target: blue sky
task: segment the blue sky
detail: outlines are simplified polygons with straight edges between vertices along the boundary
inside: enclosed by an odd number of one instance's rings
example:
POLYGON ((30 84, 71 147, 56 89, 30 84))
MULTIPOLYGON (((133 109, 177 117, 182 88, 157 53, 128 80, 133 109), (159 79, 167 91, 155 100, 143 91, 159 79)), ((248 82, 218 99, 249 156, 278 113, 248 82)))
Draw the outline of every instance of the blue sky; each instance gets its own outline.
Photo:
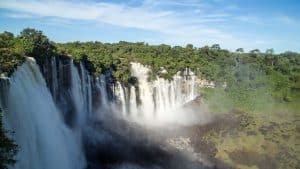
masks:
POLYGON ((52 40, 57 42, 80 41, 90 41, 117 42, 121 40, 134 42, 138 41, 153 44, 185 45, 190 43, 198 47, 218 43, 223 48, 234 50, 240 47, 249 50, 257 48, 264 52, 267 48, 274 48, 275 52, 294 51, 300 52, 300 0, 294 0, 179 0, 92 0, 65 0, 61 1, 53 0, 0 0, 0 32, 8 31, 18 34, 23 28, 30 27, 41 30, 52 40))

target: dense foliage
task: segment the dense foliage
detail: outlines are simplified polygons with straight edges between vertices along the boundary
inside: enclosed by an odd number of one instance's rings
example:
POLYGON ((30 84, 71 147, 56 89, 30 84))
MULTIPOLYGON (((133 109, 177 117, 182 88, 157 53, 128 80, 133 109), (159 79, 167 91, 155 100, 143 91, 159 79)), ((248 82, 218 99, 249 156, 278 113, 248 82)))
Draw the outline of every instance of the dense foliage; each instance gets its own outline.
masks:
POLYGON ((13 34, 9 32, 5 32, 0 34, 0 66, 0 74, 5 73, 5 75, 7 74, 11 74, 16 66, 20 64, 24 61, 24 57, 21 55, 24 55, 25 48, 25 44, 23 47, 23 43, 20 38, 15 38, 13 34))
POLYGON ((40 65, 46 58, 55 55, 55 47, 53 43, 49 41, 47 37, 40 31, 34 29, 26 28, 21 32, 19 36, 15 37, 12 33, 8 32, 4 32, 0 34, 0 66, 1 64, 0 70, 0 74, 4 73, 4 75, 10 75, 13 71, 15 67, 19 65, 25 60, 25 56, 30 56, 35 58, 40 65))
POLYGON ((17 152, 17 148, 18 148, 16 144, 10 139, 6 136, 7 130, 6 132, 2 126, 2 112, 0 112, 0 168, 3 169, 7 169, 9 164, 10 165, 11 165, 15 163, 14 156, 17 152))

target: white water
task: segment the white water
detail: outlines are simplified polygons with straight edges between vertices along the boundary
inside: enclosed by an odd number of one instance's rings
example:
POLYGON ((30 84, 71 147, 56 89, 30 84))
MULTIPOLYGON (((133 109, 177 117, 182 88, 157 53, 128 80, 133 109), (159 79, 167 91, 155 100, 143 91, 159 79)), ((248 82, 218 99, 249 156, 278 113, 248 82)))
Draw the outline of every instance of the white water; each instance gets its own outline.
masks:
POLYGON ((51 68, 52 84, 52 89, 51 89, 53 94, 53 98, 55 102, 56 100, 58 91, 59 85, 58 87, 59 83, 58 85, 57 72, 56 61, 56 57, 53 57, 51 60, 51 68))
POLYGON ((130 97, 129 95, 130 99, 130 103, 129 107, 131 117, 132 116, 137 117, 139 116, 138 112, 139 112, 137 103, 136 99, 137 101, 136 91, 135 93, 135 88, 136 87, 132 86, 130 88, 130 97))
POLYGON ((91 111, 92 111, 92 98, 91 91, 92 93, 91 84, 91 80, 90 76, 87 71, 84 67, 82 63, 80 63, 81 80, 82 95, 84 102, 85 111, 84 111, 86 114, 91 111))
MULTIPOLYGON (((148 79, 148 75, 151 70, 147 67, 139 63, 131 63, 131 72, 133 76, 137 77, 138 80, 139 98, 137 98, 137 95, 134 90, 130 90, 130 94, 125 88, 119 83, 117 89, 118 89, 117 94, 118 95, 122 105, 122 112, 123 116, 128 116, 142 123, 147 122, 152 123, 155 121, 169 121, 176 116, 177 110, 183 106, 187 102, 191 101, 197 97, 196 86, 196 75, 187 68, 183 73, 179 72, 173 76, 173 80, 169 81, 162 78, 157 77, 155 81, 149 82, 148 79), (138 99, 140 99, 141 103, 138 105, 136 101, 138 99), (129 101, 129 108, 126 108, 127 104, 129 101), (126 101, 127 97, 131 100, 126 101)), ((132 86, 131 89, 135 89, 132 86)))
POLYGON ((66 127, 64 123, 60 112, 57 108, 47 87, 44 79, 38 67, 33 59, 28 59, 12 76, 10 79, 10 84, 4 95, 0 98, 3 105, 0 106, 5 110, 4 121, 6 128, 15 132, 12 136, 20 148, 16 158, 18 162, 11 168, 20 169, 81 169, 85 166, 84 158, 79 140, 76 133, 66 127))
MULTIPOLYGON (((131 63, 131 73, 138 79, 137 94, 135 87, 131 85, 125 86, 121 82, 116 82, 113 91, 113 93, 116 99, 114 105, 108 98, 108 86, 113 84, 107 84, 106 77, 102 74, 95 78, 95 87, 98 99, 98 102, 95 110, 93 110, 92 99, 91 78, 82 64, 80 64, 78 69, 74 64, 73 61, 70 61, 70 69, 71 83, 70 94, 76 110, 77 120, 77 124, 81 126, 87 121, 87 118, 103 118, 103 114, 108 112, 109 113, 118 112, 124 119, 133 119, 139 122, 145 122, 153 123, 153 121, 160 120, 165 121, 173 118, 177 115, 175 111, 186 103, 196 98, 197 97, 197 93, 195 89, 198 84, 196 82, 196 75, 188 69, 173 76, 173 80, 169 81, 158 77, 154 81, 150 82, 148 80, 148 75, 151 70, 150 68, 139 63, 131 63), (98 115, 96 116, 90 115, 94 113, 98 115), (115 108, 119 106, 119 110, 115 108)), ((56 83, 51 86, 58 86, 56 83)), ((58 81, 54 79, 54 83, 58 81)), ((58 71, 53 71, 54 73, 58 71)))
POLYGON ((77 117, 77 125, 82 126, 85 121, 85 114, 86 116, 85 105, 84 94, 85 94, 83 89, 84 89, 82 84, 84 84, 84 80, 81 80, 77 69, 74 64, 72 60, 70 64, 71 68, 71 97, 73 100, 74 105, 76 109, 77 117))
POLYGON ((71 97, 75 106, 77 114, 77 118, 78 126, 82 126, 87 122, 89 115, 89 114, 92 110, 92 106, 91 85, 90 77, 87 72, 84 68, 82 64, 80 62, 80 68, 79 66, 81 77, 79 74, 78 70, 74 64, 72 60, 70 61, 71 77, 71 97))
POLYGON ((126 102, 125 94, 126 92, 124 88, 123 87, 120 82, 117 82, 117 84, 116 95, 120 102, 121 108, 121 112, 124 118, 125 117, 127 116, 126 105, 127 105, 126 102))
POLYGON ((100 92, 101 98, 101 104, 102 108, 108 109, 109 104, 108 103, 108 97, 106 89, 106 82, 105 77, 102 73, 97 79, 96 86, 100 92))

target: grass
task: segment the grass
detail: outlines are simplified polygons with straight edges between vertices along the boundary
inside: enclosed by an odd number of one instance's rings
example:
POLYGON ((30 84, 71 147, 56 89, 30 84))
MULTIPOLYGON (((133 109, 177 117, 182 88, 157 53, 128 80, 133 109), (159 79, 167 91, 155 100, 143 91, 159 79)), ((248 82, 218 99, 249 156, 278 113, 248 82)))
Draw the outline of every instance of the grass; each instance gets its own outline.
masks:
MULTIPOLYGON (((298 100, 289 103, 279 102, 267 102, 263 100, 258 107, 257 104, 252 104, 253 109, 245 108, 240 104, 236 104, 224 90, 220 89, 204 89, 204 103, 208 104, 209 110, 218 116, 225 115, 223 114, 239 117, 239 125, 234 128, 224 128, 217 130, 212 130, 204 135, 203 139, 213 144, 217 150, 215 158, 235 168, 244 169, 256 168, 259 169, 266 169, 283 168, 296 169, 300 168, 300 144, 299 146, 300 134, 299 124, 300 120, 300 108, 298 100), (239 109, 242 113, 237 115, 231 109, 239 109), (260 106, 265 104, 268 106, 260 106)), ((261 101, 259 97, 256 101, 261 101)))

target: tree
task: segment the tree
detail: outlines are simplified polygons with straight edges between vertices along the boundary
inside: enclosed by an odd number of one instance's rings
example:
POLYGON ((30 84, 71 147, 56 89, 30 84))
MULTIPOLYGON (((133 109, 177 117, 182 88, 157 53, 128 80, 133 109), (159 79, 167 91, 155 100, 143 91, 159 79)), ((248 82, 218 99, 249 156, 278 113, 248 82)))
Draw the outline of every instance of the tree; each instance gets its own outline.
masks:
POLYGON ((6 48, 10 46, 10 42, 14 39, 14 35, 12 33, 5 31, 4 32, 0 34, 0 48, 6 48))
POLYGON ((272 54, 270 55, 274 54, 274 49, 272 48, 268 49, 266 51, 267 54, 272 54))
POLYGON ((15 154, 16 156, 18 146, 10 139, 6 136, 7 130, 6 132, 3 128, 2 121, 2 114, 0 111, 0 168, 3 169, 7 169, 9 165, 11 165, 15 164, 16 160, 14 158, 15 154))
POLYGON ((240 48, 236 49, 236 52, 241 53, 245 52, 244 51, 244 49, 243 48, 240 48))
POLYGON ((193 45, 191 44, 187 44, 186 47, 188 49, 193 49, 193 45))
POLYGON ((250 53, 255 54, 261 53, 260 52, 260 50, 258 49, 254 49, 250 51, 250 53))
POLYGON ((19 37, 18 38, 22 39, 24 47, 25 46, 32 46, 31 48, 27 48, 31 50, 26 50, 26 55, 34 57, 38 62, 43 62, 43 61, 45 58, 53 56, 55 52, 56 48, 42 32, 34 29, 28 28, 26 28, 21 32, 19 37))
POLYGON ((14 50, 17 54, 18 53, 23 56, 31 56, 32 53, 34 48, 34 42, 28 40, 23 38, 18 38, 14 40, 14 50))
POLYGON ((253 58, 257 58, 259 56, 260 50, 258 49, 253 49, 252 51, 251 49, 249 56, 253 58))
POLYGON ((219 44, 213 44, 211 47, 212 50, 220 50, 221 49, 219 44))

